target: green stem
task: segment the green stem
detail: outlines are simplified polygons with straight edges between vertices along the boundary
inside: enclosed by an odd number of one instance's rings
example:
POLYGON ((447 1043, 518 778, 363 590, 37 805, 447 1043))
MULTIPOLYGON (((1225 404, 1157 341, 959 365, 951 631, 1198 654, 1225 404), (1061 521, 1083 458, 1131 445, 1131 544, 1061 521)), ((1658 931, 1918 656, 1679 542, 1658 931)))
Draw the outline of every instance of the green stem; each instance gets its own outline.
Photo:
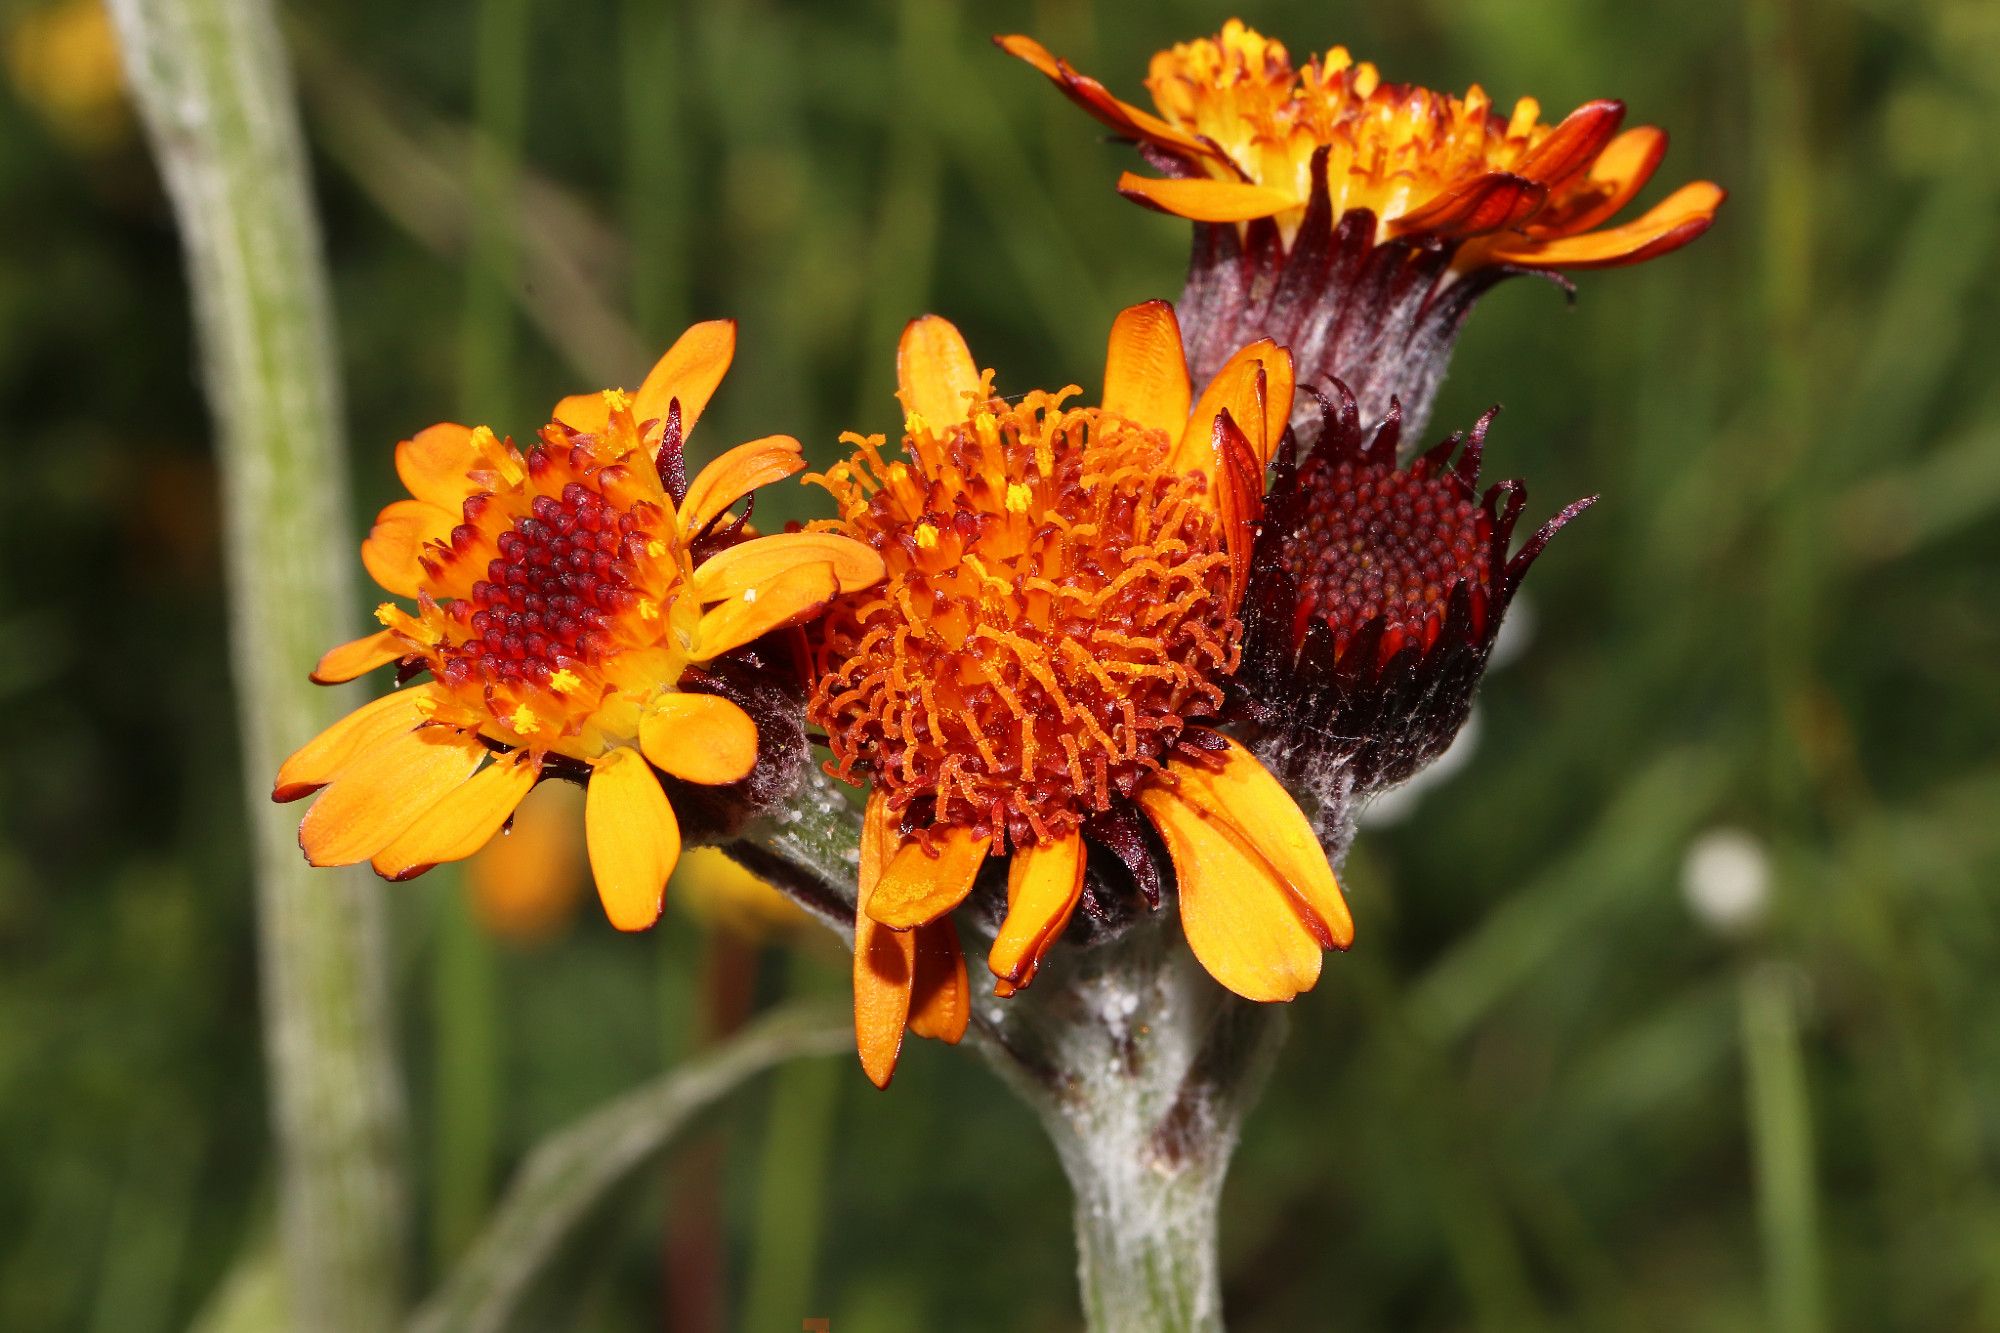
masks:
POLYGON ((361 1333, 393 1326, 401 1303, 405 1215, 402 1090, 393 1056, 381 886, 361 872, 310 872, 296 848, 296 815, 270 805, 267 784, 285 755, 352 704, 345 691, 324 691, 307 683, 298 666, 353 632, 347 496, 330 305, 290 77, 268 0, 115 0, 113 7, 137 101, 181 226, 208 393, 216 424, 225 516, 234 667, 257 883, 264 1020, 278 1170, 280 1239, 292 1329, 361 1333))
POLYGON ((1742 1025, 1748 1089, 1748 1108, 1760 1227, 1766 1262, 1772 1328, 1780 1333, 1815 1333, 1826 1326, 1821 1294, 1813 1136, 1809 1092, 1800 1040, 1795 974, 1783 964, 1767 962, 1751 966, 1742 979, 1742 1025))
POLYGON ((974 1001, 984 1049, 999 1071, 1037 1112, 1054 1143, 1074 1193, 1082 1304, 1091 1333, 1219 1333, 1222 1327, 1217 1208, 1242 1120, 1255 1102, 1284 1034, 1283 1008, 1241 1000, 1212 981, 1190 954, 1171 915, 1140 922, 1116 942, 1054 956, 1034 985, 1007 1001, 974 1001))

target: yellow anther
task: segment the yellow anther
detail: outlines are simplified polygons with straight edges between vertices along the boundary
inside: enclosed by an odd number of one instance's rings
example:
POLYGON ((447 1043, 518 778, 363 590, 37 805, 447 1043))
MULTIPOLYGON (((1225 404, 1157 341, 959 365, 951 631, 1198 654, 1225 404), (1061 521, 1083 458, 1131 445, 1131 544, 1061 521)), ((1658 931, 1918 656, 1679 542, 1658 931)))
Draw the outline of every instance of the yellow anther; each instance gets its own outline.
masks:
POLYGON ((929 523, 920 523, 915 530, 915 540, 918 547, 927 550, 936 548, 939 541, 939 535, 937 529, 929 523))
POLYGON ((909 475, 909 468, 902 461, 895 461, 890 464, 886 471, 886 478, 892 484, 901 484, 909 475))
POLYGON ((518 706, 509 717, 508 725, 517 735, 533 735, 541 729, 539 720, 524 702, 518 706))
POLYGON ((991 432, 997 428, 997 418, 989 411, 981 410, 974 416, 973 421, 976 428, 983 433, 991 432))
POLYGON ((646 554, 653 559, 663 559, 668 553, 668 546, 657 538, 653 538, 648 541, 645 547, 646 554))
POLYGON ((1007 488, 1004 504, 1007 510, 1014 513, 1025 513, 1029 509, 1032 496, 1030 488, 1022 483, 1010 483, 1007 488))
POLYGON ((401 609, 392 602, 386 601, 378 604, 374 612, 374 618, 385 627, 390 627, 394 625, 401 614, 401 609))
POLYGON ((905 434, 913 436, 929 433, 929 426, 925 419, 919 414, 911 411, 906 417, 905 426, 905 434))
POLYGON ((637 605, 638 614, 642 620, 651 621, 659 619, 660 615, 660 609, 657 603, 651 599, 641 598, 637 605))
POLYGON ((548 688, 558 694, 566 694, 578 688, 581 684, 580 678, 567 668, 560 668, 549 677, 548 688))
POLYGON ((602 391, 602 398, 609 411, 613 413, 628 411, 631 407, 631 399, 622 389, 613 388, 602 391))

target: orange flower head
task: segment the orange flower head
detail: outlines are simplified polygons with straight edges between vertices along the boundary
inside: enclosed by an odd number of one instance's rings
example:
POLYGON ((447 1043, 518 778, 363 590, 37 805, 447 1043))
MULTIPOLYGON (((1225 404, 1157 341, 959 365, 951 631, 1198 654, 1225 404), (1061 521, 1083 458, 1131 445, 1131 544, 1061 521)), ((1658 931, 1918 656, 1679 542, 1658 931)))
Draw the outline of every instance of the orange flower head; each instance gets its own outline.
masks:
POLYGON ((1414 236, 1461 245, 1458 264, 1575 268, 1634 263, 1683 245, 1707 229, 1723 196, 1712 182, 1688 184, 1633 223, 1598 231, 1650 179, 1666 148, 1665 133, 1649 126, 1618 133, 1625 107, 1615 100, 1590 101, 1554 126, 1542 122, 1539 102, 1523 97, 1504 115, 1478 85, 1461 97, 1381 80, 1378 69, 1338 46, 1296 68, 1283 45, 1232 19, 1217 36, 1184 43, 1154 55, 1146 82, 1159 115, 1125 104, 1024 36, 997 38, 1002 48, 1034 65, 1088 111, 1176 164, 1172 179, 1123 175, 1120 192, 1163 211, 1210 224, 1273 219, 1286 246, 1297 236, 1317 189, 1325 188, 1333 219, 1359 209, 1373 214, 1378 241, 1414 236))
MULTIPOLYGON (((1724 192, 1707 180, 1685 185, 1631 222, 1606 226, 1650 180, 1666 149, 1666 135, 1652 126, 1619 131, 1625 108, 1616 101, 1592 101, 1552 126, 1528 98, 1503 115, 1476 86, 1462 97, 1387 82, 1340 47, 1297 68, 1283 46, 1232 20, 1217 36, 1175 46, 1154 56, 1147 83, 1158 113, 1129 105, 1025 36, 997 37, 1000 47, 1037 68, 1090 114, 1136 142, 1164 178, 1124 173, 1118 187, 1127 197, 1196 224, 1187 285, 1180 304, 1195 376, 1211 376, 1234 350, 1253 337, 1270 337, 1291 350, 1301 383, 1351 389, 1367 423, 1386 421, 1394 404, 1412 437, 1423 431, 1462 323, 1480 296, 1509 275, 1535 271, 1566 287, 1561 271, 1633 264, 1681 247, 1710 227, 1724 192)), ((1304 406, 1293 425, 1308 448, 1316 441, 1322 418, 1304 406)))
POLYGON ((1206 477, 1162 468, 1173 441, 1162 431, 1095 408, 1065 405, 1079 390, 1028 393, 1011 402, 992 396, 990 373, 951 421, 910 415, 901 459, 885 462, 878 441, 850 437, 862 453, 824 481, 841 509, 838 531, 876 546, 890 572, 875 596, 842 607, 823 629, 822 652, 839 665, 819 682, 811 715, 826 728, 842 777, 866 763, 899 813, 922 801, 926 823, 962 826, 1018 846, 1051 841, 1132 789, 1171 750, 1187 717, 1213 712, 1222 700, 1217 680, 1235 667, 1238 626, 1232 615, 1231 567, 1222 517, 1205 499, 1206 477))
POLYGON ((857 1034, 865 1069, 879 1085, 892 1074, 905 1028, 955 1042, 969 1015, 964 963, 951 917, 989 856, 1008 855, 1008 912, 988 960, 1003 996, 1027 984, 1082 899, 1086 836, 1102 841, 1101 822, 1151 818, 1176 857, 1183 918, 1196 953, 1223 982, 1254 998, 1288 999, 1317 977, 1320 953, 1352 933, 1331 872, 1296 804, 1246 752, 1199 722, 1216 715, 1238 657, 1239 619, 1266 468, 1292 410, 1290 356, 1266 340, 1241 349, 1195 400, 1173 308, 1155 301, 1123 312, 1113 328, 1100 406, 1071 406, 1078 389, 1000 398, 952 325, 930 316, 905 331, 898 365, 906 425, 900 458, 886 457, 881 437, 849 437, 858 454, 816 480, 835 496, 841 517, 823 526, 879 552, 888 572, 880 587, 842 598, 813 634, 818 680, 807 715, 826 731, 836 776, 873 779, 863 834, 855 970, 857 1034))
POLYGON ((361 552, 368 571, 388 592, 415 600, 415 612, 388 601, 376 611, 383 630, 328 652, 313 676, 324 683, 348 680, 390 662, 430 680, 352 713, 285 763, 273 796, 286 801, 326 788, 301 825, 301 844, 316 865, 370 861, 382 875, 401 879, 478 850, 541 776, 567 776, 588 782, 585 817, 591 864, 609 916, 621 929, 651 926, 680 846, 678 826, 656 772, 699 785, 740 783, 758 763, 758 728, 738 704, 711 691, 700 668, 882 576, 881 561, 864 546, 837 537, 794 534, 743 540, 729 509, 756 487, 802 468, 798 442, 778 435, 733 448, 688 482, 682 446, 733 356, 734 325, 720 321, 691 328, 632 395, 615 389, 565 399, 525 453, 484 427, 434 426, 398 446, 397 469, 412 495, 383 509, 361 552))

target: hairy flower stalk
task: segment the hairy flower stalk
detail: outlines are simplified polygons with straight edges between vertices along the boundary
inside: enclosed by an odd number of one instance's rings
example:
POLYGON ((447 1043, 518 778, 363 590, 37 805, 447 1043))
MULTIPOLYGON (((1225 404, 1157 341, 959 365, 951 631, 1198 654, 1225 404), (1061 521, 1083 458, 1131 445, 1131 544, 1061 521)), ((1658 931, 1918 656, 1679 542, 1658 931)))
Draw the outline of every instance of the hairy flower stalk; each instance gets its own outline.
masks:
POLYGON ((265 0, 119 0, 112 6, 133 88, 174 206, 186 255, 223 486, 233 670, 245 767, 249 774, 264 1048, 269 1072, 285 1326, 309 1333, 384 1333, 400 1322, 408 1199, 403 1170, 403 1097, 394 1055, 388 955, 379 887, 356 875, 309 881, 285 824, 255 790, 297 734, 325 724, 339 701, 307 684, 298 668, 349 607, 352 587, 337 553, 345 510, 345 464, 328 291, 295 105, 274 15, 265 0))
MULTIPOLYGON (((1397 399, 1411 436, 1425 427, 1460 327, 1477 299, 1506 276, 1535 272, 1567 287, 1564 271, 1635 264, 1684 246, 1708 229, 1724 193, 1709 181, 1687 184, 1632 221, 1606 226, 1650 180, 1666 150, 1666 133, 1650 125, 1620 131, 1625 106, 1609 99, 1589 102, 1552 126, 1531 97, 1503 113, 1477 85, 1461 97, 1390 82, 1338 46, 1296 68, 1284 46, 1231 19, 1217 36, 1180 44, 1155 56, 1145 82, 1158 114, 1121 101, 1027 36, 996 37, 1002 49, 1034 66, 1091 115, 1134 143, 1165 178, 1124 173, 1117 186, 1128 198, 1196 224, 1187 287, 1180 304, 1196 378, 1212 375, 1235 345, 1264 336, 1292 349, 1302 383, 1326 389, 1336 377, 1356 395, 1366 424, 1383 421, 1397 399)), ((1315 441, 1319 420, 1303 403, 1296 423, 1307 445, 1315 441)))
POLYGON ((976 1036, 993 1066, 1036 1111, 1055 1146, 1074 1194, 1081 1297, 1088 1327, 1101 1333, 1199 1333, 1223 1328, 1218 1247, 1218 1207, 1233 1148, 1283 1039, 1285 1008, 1247 1001, 1215 984, 1182 945, 1170 918, 1157 915, 1103 947, 1067 950, 1053 957, 1035 988, 1010 999, 985 998, 976 1005, 976 1036))

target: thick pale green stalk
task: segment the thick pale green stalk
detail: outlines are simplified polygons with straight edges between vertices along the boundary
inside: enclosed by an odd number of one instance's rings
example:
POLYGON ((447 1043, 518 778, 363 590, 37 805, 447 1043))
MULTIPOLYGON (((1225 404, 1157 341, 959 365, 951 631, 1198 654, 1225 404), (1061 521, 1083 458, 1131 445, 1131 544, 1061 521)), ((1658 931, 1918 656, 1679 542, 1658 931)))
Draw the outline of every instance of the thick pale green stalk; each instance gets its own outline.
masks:
POLYGON ((227 537, 235 671, 258 892, 265 1031, 278 1165, 281 1252, 294 1329, 363 1333, 393 1326, 400 1302, 406 1214, 402 1167, 403 1101, 392 1052, 380 885, 361 873, 311 872, 296 845, 297 812, 272 806, 268 786, 282 758, 353 701, 308 684, 302 670, 327 646, 356 632, 341 421, 326 282, 290 79, 270 7, 264 0, 113 0, 131 80, 180 223, 219 447, 227 537))
POLYGON ((1283 1037, 1284 1009, 1242 1000, 1212 981, 1189 953, 1172 912, 1143 921, 1109 946, 1057 954, 1032 986, 1007 1001, 975 1001, 984 1048, 993 1063, 1040 1116, 1074 1189, 1081 1297, 1091 1333, 1219 1333, 1223 1326, 1218 1255, 1218 1210, 1222 1189, 1243 1118, 1255 1102, 1283 1037))

